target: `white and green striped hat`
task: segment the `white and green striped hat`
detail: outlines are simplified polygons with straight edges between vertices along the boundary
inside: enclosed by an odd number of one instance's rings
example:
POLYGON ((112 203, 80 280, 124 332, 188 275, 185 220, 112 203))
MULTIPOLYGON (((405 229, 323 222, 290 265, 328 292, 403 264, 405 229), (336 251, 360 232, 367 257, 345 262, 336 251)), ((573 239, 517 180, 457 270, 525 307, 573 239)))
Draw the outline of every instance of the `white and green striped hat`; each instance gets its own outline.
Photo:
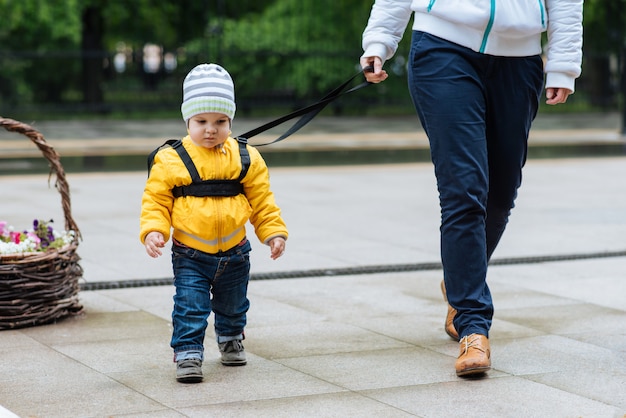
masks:
POLYGON ((183 84, 183 102, 181 106, 181 110, 183 118, 187 123, 192 116, 202 113, 211 112, 223 113, 233 120, 236 108, 234 97, 234 84, 230 75, 224 68, 216 64, 200 64, 191 70, 185 78, 183 84))

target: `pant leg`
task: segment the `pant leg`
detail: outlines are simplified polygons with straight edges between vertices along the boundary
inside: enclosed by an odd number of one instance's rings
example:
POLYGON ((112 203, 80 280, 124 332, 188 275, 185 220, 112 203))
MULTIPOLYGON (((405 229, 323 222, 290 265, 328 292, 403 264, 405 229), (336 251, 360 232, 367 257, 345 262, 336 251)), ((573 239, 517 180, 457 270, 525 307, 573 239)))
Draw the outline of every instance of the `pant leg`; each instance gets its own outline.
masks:
POLYGON ((487 146, 487 128, 486 121, 487 105, 483 75, 487 67, 485 56, 428 34, 414 32, 409 64, 409 88, 418 114, 429 139, 439 194, 441 213, 440 237, 441 241, 441 254, 448 301, 458 312, 454 323, 461 337, 473 333, 478 333, 488 336, 493 314, 493 306, 490 293, 485 281, 487 269, 486 231, 485 227, 489 181, 487 146))
POLYGON ((220 258, 212 288, 213 298, 212 306, 215 317, 215 331, 218 342, 223 342, 233 339, 242 339, 247 320, 246 314, 250 305, 247 295, 250 267, 249 255, 251 247, 248 241, 236 249, 232 254, 220 258))
POLYGON ((205 332, 207 325, 207 320, 211 311, 210 287, 212 278, 216 269, 217 265, 210 257, 203 257, 201 252, 190 248, 185 248, 172 245, 172 262, 174 274, 174 283, 176 290, 172 315, 173 332, 170 344, 174 351, 176 359, 182 359, 190 357, 203 358, 205 332))
POLYGON ((522 169, 526 161, 528 137, 532 121, 536 116, 543 87, 543 63, 540 56, 532 57, 493 57, 486 79, 487 115, 487 134, 489 173, 489 192, 486 223, 487 257, 490 259, 502 236, 522 180, 522 169))

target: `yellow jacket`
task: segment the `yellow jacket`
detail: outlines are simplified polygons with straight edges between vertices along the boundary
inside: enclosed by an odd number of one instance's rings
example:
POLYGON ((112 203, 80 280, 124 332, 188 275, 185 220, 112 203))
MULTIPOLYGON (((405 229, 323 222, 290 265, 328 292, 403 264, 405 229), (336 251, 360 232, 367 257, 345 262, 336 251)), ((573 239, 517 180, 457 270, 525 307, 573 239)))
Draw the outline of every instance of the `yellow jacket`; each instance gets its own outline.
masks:
MULTIPOLYGON (((266 243, 272 238, 278 236, 288 237, 288 232, 270 188, 268 168, 259 152, 253 147, 247 146, 251 161, 249 170, 242 182, 245 193, 232 197, 201 197, 189 196, 174 198, 172 191, 173 186, 187 185, 191 183, 191 176, 177 152, 171 147, 162 148, 156 155, 142 197, 140 228, 140 239, 143 243, 148 232, 157 231, 163 234, 165 241, 169 241, 171 228, 173 228, 173 238, 185 245, 209 253, 215 253, 233 248, 246 236, 245 225, 248 220, 254 227, 256 235, 261 242, 266 243)), ((237 179, 241 171, 241 161, 238 142, 230 136, 222 146, 209 149, 194 144, 188 135, 183 140, 183 145, 189 154, 203 180, 214 179, 237 179)))

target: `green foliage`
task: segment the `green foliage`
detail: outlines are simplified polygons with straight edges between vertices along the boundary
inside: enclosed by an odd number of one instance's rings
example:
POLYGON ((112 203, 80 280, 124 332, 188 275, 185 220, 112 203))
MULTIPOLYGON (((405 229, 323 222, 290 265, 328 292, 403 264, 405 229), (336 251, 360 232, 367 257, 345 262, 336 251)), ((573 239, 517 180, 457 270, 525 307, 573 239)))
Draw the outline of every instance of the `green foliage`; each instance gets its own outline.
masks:
POLYGON ((623 48, 626 41, 626 0, 585 0, 584 5, 584 48, 595 53, 608 52, 618 52, 623 48))
POLYGON ((44 0, 23 0, 19 1, 3 0, 0 4, 0 15, 3 23, 0 27, 0 69, 0 95, 10 104, 24 99, 41 100, 58 99, 64 89, 70 85, 75 69, 63 59, 62 54, 77 50, 81 38, 80 5, 79 0, 66 0, 54 3, 44 0), (32 60, 18 60, 25 52, 30 54, 57 53, 59 58, 43 63, 36 63, 32 60))
POLYGON ((187 52, 206 56, 206 60, 220 61, 234 76, 238 92, 249 94, 263 86, 262 90, 293 94, 299 97, 323 94, 357 71, 358 60, 361 53, 360 38, 368 17, 371 4, 358 0, 345 0, 341 2, 329 0, 281 0, 275 1, 259 12, 228 19, 213 18, 209 22, 207 40, 199 39, 187 44, 187 52))
POLYGON ((44 0, 1 0, 0 5, 0 15, 3 23, 0 27, 0 38, 2 42, 2 49, 35 50, 43 50, 55 48, 72 48, 80 42, 81 27, 80 16, 80 0, 66 0, 55 2, 44 0))
MULTIPOLYGON (((269 94, 283 97, 288 104, 296 106, 323 95, 357 71, 361 48, 361 36, 374 0, 55 0, 0 0, 0 105, 4 108, 18 104, 79 103, 87 96, 85 84, 103 89, 105 99, 128 101, 150 98, 152 106, 179 101, 181 79, 190 68, 201 62, 219 62, 233 74, 238 96, 256 98, 269 94), (138 56, 144 44, 153 43, 178 54, 178 72, 161 79, 157 90, 145 92, 138 74, 139 62, 135 59, 128 67, 123 79, 103 68, 108 54, 113 54, 120 42, 131 48, 138 56), (84 40, 83 16, 86 10, 93 12, 103 26, 95 29, 96 41, 88 45, 102 45, 101 57, 96 53, 86 74, 93 76, 83 83, 85 61, 82 51, 84 40), (104 62, 100 75, 99 58, 104 62)), ((586 0, 584 4, 585 30, 584 49, 587 62, 595 55, 620 57, 626 34, 626 0, 586 0)), ((410 37, 410 24, 395 58, 386 64, 391 79, 381 85, 359 92, 359 99, 391 109, 393 104, 406 99, 405 63, 410 37)), ((592 67, 588 66, 584 74, 591 79, 592 67)))

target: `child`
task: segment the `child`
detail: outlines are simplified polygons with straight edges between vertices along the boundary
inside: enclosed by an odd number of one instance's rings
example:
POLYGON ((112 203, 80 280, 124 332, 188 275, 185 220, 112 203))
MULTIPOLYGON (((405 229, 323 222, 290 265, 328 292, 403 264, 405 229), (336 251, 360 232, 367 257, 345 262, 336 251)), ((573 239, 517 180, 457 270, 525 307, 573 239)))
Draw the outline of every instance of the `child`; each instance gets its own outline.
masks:
POLYGON ((272 260, 284 254, 288 232, 270 188, 268 169, 258 150, 229 136, 235 109, 233 80, 225 69, 215 64, 201 64, 192 69, 183 82, 182 116, 187 125, 188 135, 177 144, 162 148, 156 153, 143 194, 140 228, 140 238, 151 258, 160 256, 172 230, 172 262, 176 291, 172 316, 173 332, 171 343, 177 368, 176 379, 187 384, 202 381, 203 344, 209 313, 214 312, 214 326, 222 364, 228 366, 246 365, 246 357, 242 343, 248 307, 247 290, 250 265, 249 260, 250 244, 246 237, 245 224, 249 219, 259 240, 270 246, 272 260))

